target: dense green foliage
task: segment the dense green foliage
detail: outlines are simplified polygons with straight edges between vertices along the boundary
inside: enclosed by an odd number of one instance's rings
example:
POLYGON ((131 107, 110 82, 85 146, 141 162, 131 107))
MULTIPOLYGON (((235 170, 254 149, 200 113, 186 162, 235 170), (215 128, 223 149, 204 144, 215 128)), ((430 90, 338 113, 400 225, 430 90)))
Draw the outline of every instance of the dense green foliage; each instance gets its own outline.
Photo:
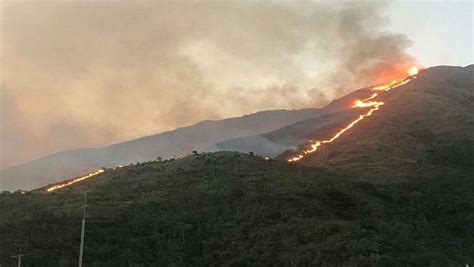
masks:
MULTIPOLYGON (((69 266, 77 263, 82 213, 82 192, 89 189, 85 253, 85 265, 108 265, 112 266, 161 264, 166 265, 373 265, 387 266, 428 265, 440 266, 474 264, 474 185, 472 166, 464 165, 457 167, 453 165, 431 168, 418 176, 377 183, 319 169, 293 165, 238 153, 221 152, 210 154, 199 154, 177 160, 157 161, 109 171, 75 188, 51 194, 37 193, 4 193, 0 195, 0 264, 10 266, 15 260, 10 257, 18 252, 20 242, 25 253, 24 263, 29 266, 69 266)), ((433 160, 440 160, 435 150, 433 160)))

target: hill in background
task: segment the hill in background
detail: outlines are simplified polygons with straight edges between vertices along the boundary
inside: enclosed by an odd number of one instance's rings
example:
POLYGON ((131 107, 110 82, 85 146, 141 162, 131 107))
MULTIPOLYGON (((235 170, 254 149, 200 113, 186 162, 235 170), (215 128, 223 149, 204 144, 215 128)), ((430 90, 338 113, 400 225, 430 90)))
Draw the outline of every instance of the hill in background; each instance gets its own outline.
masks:
MULTIPOLYGON (((391 172, 391 175, 401 175, 424 170, 417 168, 417 162, 425 160, 426 153, 430 150, 430 157, 440 157, 454 146, 463 146, 466 152, 458 156, 462 164, 473 164, 474 130, 474 64, 466 67, 441 66, 422 70, 415 80, 381 95, 378 99, 386 103, 376 114, 365 119, 330 145, 321 147, 318 152, 303 160, 304 164, 355 171, 362 175, 368 172, 373 178, 373 173, 391 172)), ((167 158, 182 157, 194 151, 227 151, 252 152, 285 160, 300 146, 304 146, 309 139, 317 140, 331 136, 364 111, 350 108, 355 100, 365 98, 372 94, 371 88, 363 88, 334 101, 321 109, 287 110, 264 111, 240 117, 216 121, 204 121, 194 125, 159 134, 106 147, 74 150, 59 153, 4 170, 0 171, 0 190, 32 189, 101 168, 151 160, 158 157, 167 158)))
POLYGON ((316 132, 326 129, 334 129, 338 127, 342 124, 358 116, 361 110, 356 110, 351 108, 355 99, 364 98, 371 93, 370 88, 364 88, 353 92, 341 98, 335 100, 319 110, 318 116, 299 121, 272 131, 264 133, 258 135, 241 137, 232 139, 217 143, 208 150, 214 151, 235 151, 247 153, 252 151, 259 154, 274 157, 291 148, 295 148, 314 136, 316 132))
POLYGON ((94 148, 80 149, 62 152, 32 161, 0 171, 0 190, 11 190, 24 189, 29 190, 72 177, 80 175, 102 167, 110 167, 151 160, 161 157, 165 159, 185 156, 195 150, 201 151, 218 142, 234 138, 268 132, 295 122, 319 116, 321 112, 317 109, 304 109, 300 110, 276 110, 260 112, 240 117, 214 121, 204 121, 188 127, 179 128, 175 130, 101 148, 94 148))
MULTIPOLYGON (((83 174, 102 167, 110 167, 151 160, 161 157, 165 159, 185 156, 195 150, 202 151, 217 151, 228 150, 245 152, 250 150, 263 154, 275 156, 288 149, 299 144, 308 137, 306 128, 314 131, 317 127, 344 120, 354 112, 352 111, 337 113, 350 108, 354 100, 367 94, 370 88, 364 88, 336 100, 321 109, 279 110, 264 111, 240 117, 214 121, 203 121, 194 125, 159 134, 105 147, 80 149, 61 152, 0 171, 0 190, 34 189, 45 185, 83 174), (283 134, 284 142, 265 142, 274 137, 281 138, 281 132, 274 134, 272 131, 306 120, 312 127, 308 127, 305 123, 297 125, 287 135, 283 134), (253 140, 254 136, 269 133, 270 139, 260 138, 253 140), (241 142, 239 138, 243 138, 241 142)), ((288 131, 282 128, 282 132, 288 131)))

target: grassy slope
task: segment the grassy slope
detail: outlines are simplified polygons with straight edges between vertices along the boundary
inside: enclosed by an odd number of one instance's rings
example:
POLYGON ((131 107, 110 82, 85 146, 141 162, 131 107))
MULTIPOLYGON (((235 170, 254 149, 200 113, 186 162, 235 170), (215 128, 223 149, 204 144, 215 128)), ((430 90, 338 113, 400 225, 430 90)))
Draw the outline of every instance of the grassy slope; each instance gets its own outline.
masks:
MULTIPOLYGON (((354 172, 372 178, 376 176, 381 179, 388 174, 392 176, 400 176, 416 173, 424 165, 425 157, 431 153, 441 150, 459 151, 460 147, 470 148, 461 153, 467 165, 474 166, 474 65, 465 67, 438 66, 421 71, 418 78, 403 86, 396 88, 381 96, 384 106, 372 116, 365 119, 330 145, 321 147, 318 152, 308 156, 300 162, 304 164, 316 166, 328 166, 354 172)), ((328 136, 315 136, 315 140, 328 136)))
POLYGON ((43 266, 72 265, 77 262, 81 217, 82 191, 90 189, 85 254, 85 264, 104 264, 115 266, 153 263, 187 265, 225 264, 280 265, 354 265, 378 264, 383 266, 398 265, 427 265, 431 263, 445 266, 451 263, 465 264, 474 262, 474 202, 472 168, 447 164, 417 177, 376 184, 343 174, 329 173, 313 167, 296 166, 281 162, 271 162, 244 154, 223 152, 188 157, 174 161, 146 163, 108 172, 73 189, 51 194, 0 194, 0 261, 2 265, 13 264, 10 256, 16 253, 19 240, 23 243, 24 251, 29 254, 24 260, 25 264, 43 266))

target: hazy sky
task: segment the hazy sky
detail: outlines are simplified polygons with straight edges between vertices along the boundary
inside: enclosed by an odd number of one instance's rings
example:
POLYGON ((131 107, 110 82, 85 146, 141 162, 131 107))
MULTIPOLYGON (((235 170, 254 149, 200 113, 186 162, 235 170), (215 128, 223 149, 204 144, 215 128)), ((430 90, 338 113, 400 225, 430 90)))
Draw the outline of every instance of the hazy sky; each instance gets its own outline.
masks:
POLYGON ((16 164, 54 152, 72 148, 103 145, 157 133, 206 119, 217 119, 269 109, 319 107, 331 99, 363 86, 380 82, 418 62, 427 66, 442 64, 465 65, 473 62, 473 15, 472 2, 370 2, 336 3, 332 2, 208 1, 201 2, 85 1, 3 1, 1 5, 2 73, 0 88, 0 168, 16 164))
POLYGON ((425 0, 423 1, 392 1, 386 12, 392 23, 387 27, 392 31, 405 34, 414 43, 407 51, 416 57, 419 61, 427 66, 442 65, 457 65, 464 66, 474 63, 474 0, 455 1, 425 0))

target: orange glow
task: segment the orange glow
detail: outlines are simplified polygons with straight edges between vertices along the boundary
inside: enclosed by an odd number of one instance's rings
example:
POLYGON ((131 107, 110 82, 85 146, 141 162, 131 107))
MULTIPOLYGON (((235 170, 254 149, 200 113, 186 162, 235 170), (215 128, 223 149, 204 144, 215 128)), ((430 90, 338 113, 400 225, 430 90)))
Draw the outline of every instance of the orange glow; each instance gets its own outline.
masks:
POLYGON ((370 107, 383 105, 385 103, 381 102, 373 101, 365 102, 362 100, 356 100, 353 106, 354 107, 370 107))
POLYGON ((374 98, 378 96, 378 94, 377 93, 373 93, 371 96, 362 100, 363 102, 374 99, 374 98))
POLYGON ((88 174, 74 179, 64 183, 55 185, 48 188, 47 191, 47 192, 51 192, 62 188, 76 183, 80 181, 84 180, 97 175, 104 172, 103 168, 88 174))
MULTIPOLYGON (((68 181, 60 184, 57 184, 52 186, 47 189, 47 192, 51 192, 57 190, 71 185, 86 179, 88 179, 92 177, 102 173, 106 171, 104 169, 100 169, 91 173, 72 179, 66 180, 68 181)), ((113 170, 124 167, 122 165, 118 165, 118 166, 112 168, 112 170, 113 170)))
POLYGON ((416 66, 412 66, 409 70, 408 73, 410 76, 414 76, 418 74, 418 68, 416 66))
MULTIPOLYGON (((331 143, 343 134, 365 118, 371 116, 375 111, 379 110, 382 105, 384 105, 385 102, 373 101, 380 93, 374 93, 369 97, 359 101, 359 99, 355 101, 352 107, 355 108, 370 108, 367 112, 361 115, 350 123, 345 127, 340 130, 333 136, 329 139, 324 140, 320 141, 314 141, 310 140, 310 144, 308 148, 304 150, 299 154, 288 159, 288 162, 293 162, 298 161, 304 158, 304 155, 312 153, 316 151, 321 145, 331 143)), ((373 91, 377 91, 386 92, 390 90, 403 85, 416 78, 415 76, 418 72, 418 68, 414 67, 411 67, 408 72, 409 76, 402 81, 394 80, 388 84, 377 86, 372 88, 373 91)))
POLYGON ((384 85, 377 86, 373 88, 373 90, 378 91, 388 91, 392 89, 392 86, 396 84, 397 82, 397 80, 394 80, 388 84, 384 85))

